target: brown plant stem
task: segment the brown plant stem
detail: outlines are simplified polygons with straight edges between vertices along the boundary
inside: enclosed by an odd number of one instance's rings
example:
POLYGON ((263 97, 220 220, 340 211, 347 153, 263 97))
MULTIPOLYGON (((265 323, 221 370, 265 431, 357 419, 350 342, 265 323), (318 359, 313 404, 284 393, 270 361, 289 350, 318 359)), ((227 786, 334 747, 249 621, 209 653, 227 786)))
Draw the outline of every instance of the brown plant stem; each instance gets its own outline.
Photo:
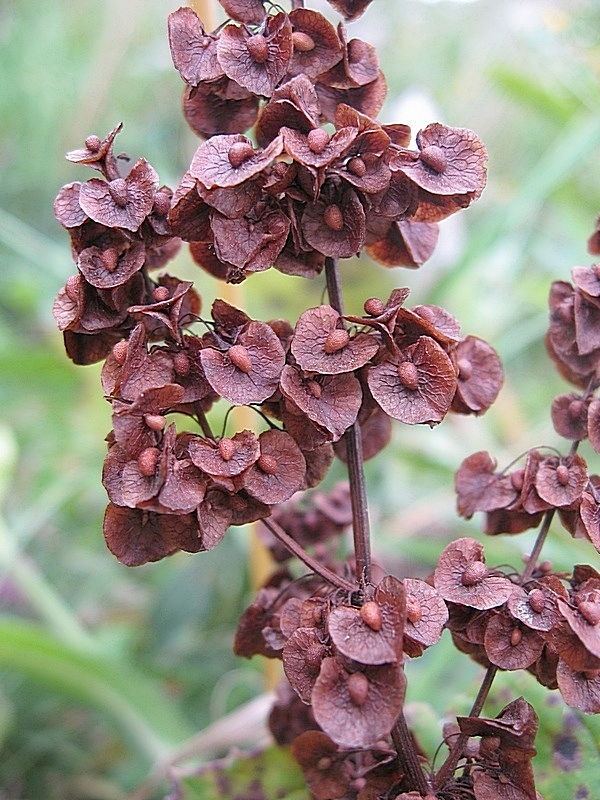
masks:
POLYGON ((546 539, 556 509, 553 508, 546 511, 533 549, 529 557, 524 571, 521 577, 521 585, 525 584, 531 577, 536 566, 540 554, 546 539))
MULTIPOLYGON (((434 790, 440 790, 452 775, 462 755, 469 736, 466 734, 461 733, 457 738, 446 760, 436 774, 433 782, 434 790)), ((471 717, 477 717, 480 715, 490 690, 498 669, 495 665, 490 665, 487 670, 469 715, 471 717)))
POLYGON ((355 586, 341 577, 337 575, 308 554, 286 531, 273 520, 265 518, 261 521, 275 537, 310 569, 331 584, 347 592, 354 592, 355 586))
POLYGON ((430 787, 421 766, 415 746, 414 741, 402 711, 401 711, 391 732, 393 743, 398 755, 399 762, 410 782, 410 789, 418 791, 424 797, 430 795, 431 791, 430 787))
MULTIPOLYGON (((365 478, 364 474, 361 430, 359 425, 356 421, 344 434, 347 452, 348 471, 353 520, 353 533, 357 581, 371 583, 371 573, 370 530, 365 478)), ((328 256, 325 260, 325 270, 327 289, 331 306, 343 316, 344 307, 338 261, 328 256)))

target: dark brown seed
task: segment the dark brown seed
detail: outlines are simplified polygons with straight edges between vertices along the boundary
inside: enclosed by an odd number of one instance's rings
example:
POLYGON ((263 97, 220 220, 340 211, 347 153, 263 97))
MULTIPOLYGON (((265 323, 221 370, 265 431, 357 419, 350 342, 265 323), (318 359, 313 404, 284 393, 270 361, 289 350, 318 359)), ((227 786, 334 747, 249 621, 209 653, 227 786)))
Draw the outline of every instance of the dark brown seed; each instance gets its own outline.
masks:
POLYGON ((368 680, 364 674, 360 672, 355 672, 349 676, 347 685, 350 698, 355 705, 362 706, 366 703, 369 687, 368 680))
POLYGON ((275 457, 271 455, 267 454, 261 454, 257 462, 259 468, 265 473, 270 475, 274 475, 278 473, 279 469, 277 461, 275 457))
POLYGON ((173 362, 173 366, 176 374, 180 376, 180 377, 184 377, 188 375, 190 371, 190 362, 188 357, 184 352, 180 352, 174 355, 173 362))
POLYGON ((326 353, 330 354, 342 349, 349 343, 350 337, 347 331, 343 329, 335 329, 329 333, 323 346, 326 353))
POLYGON ((382 314, 384 310, 384 305, 382 301, 378 298, 368 298, 365 302, 363 307, 366 313, 370 316, 378 316, 382 314))
POLYGON ((251 57, 255 63, 262 64, 267 60, 269 52, 268 42, 262 34, 257 34, 247 39, 246 46, 251 57))
POLYGON ((327 226, 332 230, 338 232, 342 230, 344 226, 344 221, 342 212, 338 205, 334 204, 327 206, 324 212, 324 219, 327 226))
POLYGON ((407 617, 409 621, 413 624, 415 624, 421 620, 422 616, 422 608, 421 604, 417 598, 413 595, 408 595, 406 599, 407 611, 407 617))
POLYGON ((420 156, 421 160, 434 171, 439 174, 444 172, 447 166, 447 159, 443 150, 434 144, 426 147, 421 151, 420 156))
POLYGON ((311 380, 307 382, 307 386, 310 392, 315 399, 320 399, 322 393, 322 389, 320 385, 317 381, 311 380))
POLYGON ((459 377, 461 380, 465 381, 469 380, 472 376, 473 370, 471 362, 466 359, 461 359, 458 361, 459 377))
POLYGON ((464 570, 461 581, 464 586, 472 586, 477 584, 487 576, 488 572, 487 568, 483 562, 479 561, 475 561, 464 570))
POLYGON ((543 612, 546 604, 546 598, 542 590, 538 589, 534 589, 529 593, 528 598, 529 603, 533 611, 539 614, 543 612))
POLYGON ((116 205, 120 207, 124 207, 127 205, 128 193, 126 181, 122 178, 118 178, 108 183, 109 192, 116 205))
POLYGON ((319 154, 323 152, 329 141, 329 135, 323 128, 314 128, 316 129, 311 129, 307 135, 308 146, 313 153, 319 154))
POLYGON ((580 613, 589 624, 593 626, 597 625, 600 621, 600 603, 585 600, 578 604, 578 610, 580 613))
POLYGON ((152 477, 155 472, 160 452, 156 447, 148 447, 140 453, 137 460, 140 472, 144 477, 152 477))
POLYGON ((514 628, 511 633, 510 639, 510 643, 512 647, 516 646, 521 642, 522 638, 522 631, 518 628, 514 628))
POLYGON ((364 623, 373 630, 377 631, 381 630, 383 620, 382 619, 381 611, 379 605, 374 601, 366 601, 360 609, 360 616, 364 623))
POLYGON ((416 390, 418 386, 418 369, 414 363, 406 361, 400 364, 397 369, 397 373, 403 386, 410 390, 416 390))
POLYGON ((100 138, 96 135, 89 135, 85 141, 85 145, 87 149, 93 152, 97 152, 101 146, 101 142, 100 138))
POLYGON ((233 345, 228 352, 229 357, 234 365, 241 371, 247 374, 252 370, 252 362, 246 348, 241 345, 233 345))
POLYGON ((116 250, 110 248, 102 252, 101 259, 103 265, 107 271, 112 273, 116 268, 118 264, 118 254, 116 250))
POLYGON ((299 52, 309 52, 313 50, 315 46, 315 42, 310 35, 302 31, 293 31, 292 38, 294 49, 299 52))
POLYGON ((163 302, 169 299, 170 293, 167 287, 163 286, 159 286, 154 289, 153 293, 154 299, 158 302, 163 302))
POLYGON ((65 287, 65 291, 70 300, 77 302, 79 297, 80 289, 80 280, 78 275, 73 275, 67 279, 65 287))
POLYGON ((238 142, 234 142, 229 149, 228 154, 228 159, 232 167, 235 169, 237 168, 252 155, 254 151, 251 144, 246 141, 242 141, 238 142))
POLYGON ((362 158, 358 157, 353 157, 348 161, 347 166, 348 171, 352 174, 360 178, 366 174, 367 168, 365 163, 362 158))
POLYGON ((566 486, 569 482, 569 470, 564 464, 560 464, 557 468, 556 472, 558 481, 562 486, 566 486))
POLYGON ((166 424, 166 420, 164 416, 159 414, 144 414, 144 420, 145 424, 152 430, 156 432, 163 430, 166 424))
POLYGON ((121 340, 115 344, 112 350, 113 357, 114 357, 118 364, 123 365, 125 362, 128 348, 128 344, 125 340, 121 340))
POLYGON ((234 455, 236 451, 236 446, 232 439, 224 437, 218 442, 218 449, 222 459, 227 462, 231 460, 234 455))
POLYGON ((511 484, 516 491, 520 492, 522 489, 524 481, 524 469, 520 469, 510 475, 511 484))
POLYGON ((171 207, 171 200, 169 196, 166 192, 157 192, 154 199, 153 208, 153 212, 160 216, 166 216, 169 211, 171 207))

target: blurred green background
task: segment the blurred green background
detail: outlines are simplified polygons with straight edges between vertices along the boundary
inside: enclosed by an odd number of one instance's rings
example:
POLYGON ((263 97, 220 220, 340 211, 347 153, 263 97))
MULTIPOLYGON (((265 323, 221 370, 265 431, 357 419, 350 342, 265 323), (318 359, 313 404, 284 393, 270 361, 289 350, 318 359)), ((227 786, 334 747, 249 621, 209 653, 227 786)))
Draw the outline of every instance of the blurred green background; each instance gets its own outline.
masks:
MULTIPOLYGON (((127 570, 105 550, 101 529, 106 496, 99 480, 111 415, 101 392, 98 367, 77 368, 67 360, 51 314, 52 299, 74 270, 67 235, 53 219, 52 200, 62 184, 93 175, 62 157, 91 133, 102 135, 123 120, 116 150, 148 158, 167 185, 176 186, 198 143, 180 116, 181 81, 170 62, 165 17, 179 5, 161 0, 116 0, 40 3, 5 0, 0 6, 0 175, 0 256, 3 278, 0 296, 0 663, 0 800, 116 800, 164 797, 168 783, 140 790, 151 768, 194 734, 264 690, 263 664, 238 660, 230 653, 236 618, 251 598, 247 531, 233 530, 215 552, 192 556, 181 554, 154 565, 127 570)), ((531 446, 558 443, 548 418, 551 398, 569 388, 551 371, 543 346, 550 281, 568 278, 571 266, 591 263, 585 245, 600 209, 600 6, 593 0, 475 0, 471 2, 375 0, 362 19, 350 25, 350 34, 376 44, 390 89, 381 119, 409 123, 415 130, 433 120, 475 129, 489 149, 489 185, 477 205, 443 224, 438 252, 420 271, 387 270, 364 259, 343 264, 347 308, 357 312, 368 295, 386 296, 396 286, 411 286, 410 305, 427 302, 444 305, 461 321, 462 330, 490 340, 503 358, 507 381, 497 405, 482 419, 450 418, 435 430, 395 425, 393 445, 367 467, 376 555, 398 574, 427 574, 445 543, 459 535, 479 536, 478 521, 461 522, 454 516, 453 472, 469 453, 488 448, 502 467, 531 446)), ((410 666, 409 707, 431 753, 439 736, 439 719, 467 709, 480 670, 450 648, 447 639, 410 666)), ((243 284, 243 302, 254 317, 296 317, 303 308, 320 303, 324 286, 268 271, 243 284)), ((566 778, 553 752, 551 736, 566 723, 557 693, 536 768, 545 797, 563 797, 566 778)), ((559 566, 599 562, 592 548, 555 530, 545 552, 559 566)), ((517 564, 536 534, 487 542, 488 561, 517 564)), ((219 290, 182 252, 169 272, 195 280, 207 309, 219 290)), ((532 683, 500 674, 498 701, 510 690, 544 698, 532 683)), ((239 741, 247 721, 229 725, 231 742, 239 741)), ((198 762, 213 754, 203 739, 194 752, 198 762)), ((585 445, 581 451, 596 471, 598 458, 585 445)), ((307 2, 337 21, 326 5, 307 2)), ((327 485, 343 476, 335 466, 327 485)), ((593 751, 587 767, 599 770, 593 751)))

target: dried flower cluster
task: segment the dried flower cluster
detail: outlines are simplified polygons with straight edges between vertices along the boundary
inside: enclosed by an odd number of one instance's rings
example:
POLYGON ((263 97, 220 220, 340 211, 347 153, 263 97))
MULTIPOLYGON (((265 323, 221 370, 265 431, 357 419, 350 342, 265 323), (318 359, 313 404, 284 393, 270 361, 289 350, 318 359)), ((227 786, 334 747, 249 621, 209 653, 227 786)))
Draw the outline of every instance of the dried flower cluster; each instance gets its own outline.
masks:
MULTIPOLYGON (((409 289, 395 289, 387 300, 369 297, 358 315, 342 309, 338 259, 366 252, 385 266, 420 266, 437 244, 437 222, 476 200, 485 185, 486 148, 471 130, 434 123, 419 131, 413 151, 408 126, 375 121, 386 92, 375 49, 296 1, 289 13, 258 0, 220 0, 230 21, 210 33, 191 8, 183 7, 169 16, 169 40, 175 66, 185 82, 183 114, 203 140, 175 192, 161 185, 154 169, 143 158, 124 169, 128 157, 113 155, 118 126, 103 139, 93 135, 67 158, 97 170, 101 176, 63 186, 54 202, 57 219, 69 232, 77 270, 55 299, 54 312, 68 355, 78 365, 104 361, 101 385, 113 411, 102 480, 110 500, 103 525, 107 546, 129 567, 155 561, 180 550, 199 553, 216 547, 230 526, 256 521, 279 566, 239 621, 235 653, 281 659, 287 680, 269 719, 274 737, 291 746, 315 798, 537 800, 531 765, 538 718, 522 697, 507 706, 495 720, 478 716, 496 670, 527 670, 581 711, 600 712, 600 572, 578 565, 570 576, 556 573, 534 553, 522 574, 486 567, 482 544, 468 537, 449 543, 427 581, 398 577, 372 566, 362 464, 387 446, 394 421, 435 426, 449 413, 483 414, 495 400, 504 380, 500 361, 492 346, 472 335, 462 336, 457 319, 438 305, 405 306, 409 289), (427 774, 422 754, 404 719, 405 663, 436 643, 447 627, 456 646, 488 669, 481 702, 444 735, 450 754, 436 774, 427 774), (257 320, 221 299, 205 314, 193 284, 161 272, 184 240, 197 263, 214 276, 234 283, 273 266, 288 275, 316 278, 324 268, 330 302, 306 309, 295 323, 257 320), (230 430, 212 431, 209 411, 219 401, 256 410, 257 430, 230 430), (348 464, 349 483, 318 491, 335 456, 348 464), (351 526, 355 556, 340 555, 339 539, 351 526), (301 577, 288 561, 294 555, 311 570, 301 577)), ((486 533, 516 533, 541 523, 540 548, 555 511, 572 536, 585 536, 600 551, 600 477, 591 475, 576 446, 586 436, 600 453, 599 361, 600 272, 595 268, 573 270, 574 287, 562 281, 553 285, 548 349, 560 372, 581 391, 556 398, 552 411, 556 431, 574 443, 567 456, 533 449, 522 468, 500 472, 486 451, 467 457, 456 475, 459 514, 486 513, 486 533)), ((361 15, 370 0, 331 0, 348 21, 361 15)))

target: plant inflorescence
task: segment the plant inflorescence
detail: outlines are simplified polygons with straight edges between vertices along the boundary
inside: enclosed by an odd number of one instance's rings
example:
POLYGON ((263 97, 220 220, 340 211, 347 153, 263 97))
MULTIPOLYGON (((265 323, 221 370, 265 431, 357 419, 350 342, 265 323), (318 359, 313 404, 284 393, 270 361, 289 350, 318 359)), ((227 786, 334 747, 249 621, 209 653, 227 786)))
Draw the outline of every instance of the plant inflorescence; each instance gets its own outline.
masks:
MULTIPOLYGON (((77 365, 103 361, 102 386, 113 413, 102 479, 110 500, 103 523, 107 546, 122 563, 133 567, 182 551, 199 552, 216 548, 229 527, 259 520, 278 567, 241 618, 235 640, 236 654, 281 659, 287 680, 269 720, 276 741, 291 745, 314 798, 536 800, 531 762, 538 723, 534 708, 519 697, 493 719, 480 716, 497 670, 528 670, 547 688, 559 690, 568 704, 585 712, 600 712, 600 575, 592 566, 576 565, 570 574, 558 573, 540 555, 552 518, 600 551, 600 484, 576 449, 585 437, 600 452, 600 335, 600 273, 597 267, 574 269, 573 284, 556 281, 551 290, 547 348, 560 373, 577 388, 552 403, 553 425, 571 444, 566 455, 541 448, 529 451, 522 466, 501 470, 484 450, 466 458, 456 475, 459 514, 484 512, 487 535, 539 528, 538 540, 522 572, 486 565, 483 544, 465 536, 446 545, 429 580, 395 576, 373 563, 363 464, 389 443, 392 421, 437 426, 448 413, 481 415, 494 403, 503 381, 502 367, 494 348, 474 335, 463 336, 453 314, 435 305, 406 306, 410 290, 398 287, 386 298, 366 297, 363 308, 347 314, 342 299, 343 259, 365 252, 385 266, 418 267, 434 252, 439 222, 479 198, 486 181, 486 149, 472 130, 433 123, 418 132, 413 150, 408 126, 377 122, 386 89, 375 49, 296 0, 289 12, 258 0, 220 0, 230 20, 212 33, 188 6, 169 16, 169 38, 174 64, 186 84, 183 107, 187 122, 203 139, 176 190, 161 185, 157 173, 143 157, 132 166, 113 150, 120 125, 102 139, 93 135, 66 157, 101 174, 63 187, 54 202, 57 219, 69 232, 77 271, 57 296, 53 310, 69 356, 77 365), (448 756, 436 771, 429 768, 403 714, 406 683, 404 664, 435 644, 447 627, 457 648, 485 667, 485 677, 470 713, 444 732, 448 756), (314 278, 324 273, 329 302, 305 310, 296 322, 257 320, 222 299, 205 315, 195 286, 163 271, 184 240, 200 268, 232 284, 272 267, 287 275, 314 278), (209 410, 218 401, 255 410, 255 429, 214 431, 209 410), (327 492, 316 490, 336 457, 348 465, 348 483, 327 492), (353 556, 340 556, 339 537, 352 527, 353 556), (300 575, 291 558, 300 559, 310 572, 300 575)), ((370 1, 330 0, 347 21, 360 16, 370 1)))

